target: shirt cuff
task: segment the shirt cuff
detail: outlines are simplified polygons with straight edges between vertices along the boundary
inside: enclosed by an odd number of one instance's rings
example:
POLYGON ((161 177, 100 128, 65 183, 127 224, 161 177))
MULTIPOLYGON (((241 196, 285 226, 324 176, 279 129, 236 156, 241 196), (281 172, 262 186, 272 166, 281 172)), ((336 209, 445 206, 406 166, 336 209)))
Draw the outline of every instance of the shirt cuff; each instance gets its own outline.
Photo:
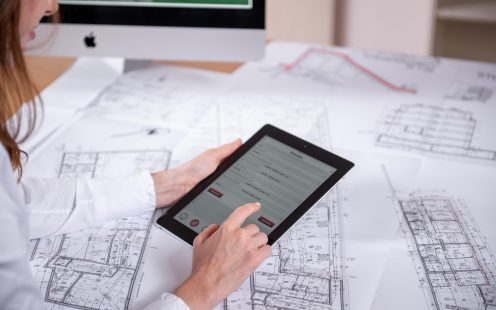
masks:
POLYGON ((189 306, 180 298, 177 296, 171 293, 163 293, 158 300, 157 300, 153 302, 143 309, 144 310, 171 310, 169 309, 178 310, 190 310, 189 306))
POLYGON ((156 207, 156 199, 155 188, 152 176, 149 172, 142 172, 137 176, 141 177, 144 189, 143 194, 144 192, 144 206, 147 210, 150 209, 155 209, 156 207))
POLYGON ((94 218, 96 223, 104 221, 137 215, 147 211, 151 211, 155 209, 156 202, 154 186, 152 177, 147 171, 127 177, 120 177, 104 179, 78 180, 78 191, 76 201, 77 208, 88 204, 93 206, 88 209, 93 211, 92 217, 94 218))

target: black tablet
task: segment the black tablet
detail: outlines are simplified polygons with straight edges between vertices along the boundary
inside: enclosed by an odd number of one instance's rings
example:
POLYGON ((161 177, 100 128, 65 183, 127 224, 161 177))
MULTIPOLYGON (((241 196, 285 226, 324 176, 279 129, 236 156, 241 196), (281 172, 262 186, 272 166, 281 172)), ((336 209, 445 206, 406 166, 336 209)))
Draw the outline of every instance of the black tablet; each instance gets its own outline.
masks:
POLYGON ((191 245, 195 237, 210 224, 222 224, 235 208, 247 203, 258 202, 262 203, 262 209, 248 218, 244 225, 255 223, 268 237, 268 242, 271 246, 287 231, 340 180, 355 165, 349 161, 270 125, 265 125, 220 165, 216 171, 196 186, 179 201, 164 215, 156 221, 159 225, 191 245))

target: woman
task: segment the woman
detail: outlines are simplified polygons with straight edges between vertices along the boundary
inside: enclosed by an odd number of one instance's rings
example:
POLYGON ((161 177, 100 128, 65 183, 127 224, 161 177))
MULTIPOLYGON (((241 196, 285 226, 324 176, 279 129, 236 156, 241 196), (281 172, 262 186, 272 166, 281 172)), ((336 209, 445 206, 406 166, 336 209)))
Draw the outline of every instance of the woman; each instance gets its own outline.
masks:
MULTIPOLYGON (((220 162, 240 146, 240 141, 207 151, 181 167, 152 174, 142 173, 124 178, 98 180, 22 179, 22 152, 18 145, 33 132, 37 116, 35 107, 37 92, 29 78, 22 53, 22 47, 36 36, 34 30, 43 16, 53 15, 58 9, 57 0, 0 0, 0 187, 0 308, 5 309, 43 309, 42 301, 39 290, 30 273, 27 255, 28 239, 63 233, 117 218, 171 205, 204 178, 213 172, 220 162), (35 98, 27 107, 20 112, 21 103, 30 98, 35 98), (21 116, 29 125, 23 133, 20 128, 21 116)), ((247 217, 260 209, 261 205, 254 203, 242 206, 235 210, 222 225, 211 225, 196 238, 193 247, 193 266, 191 275, 172 293, 164 293, 146 309, 207 309, 213 307, 241 284, 271 253, 271 248, 267 244, 267 236, 252 224, 241 227, 247 217)))

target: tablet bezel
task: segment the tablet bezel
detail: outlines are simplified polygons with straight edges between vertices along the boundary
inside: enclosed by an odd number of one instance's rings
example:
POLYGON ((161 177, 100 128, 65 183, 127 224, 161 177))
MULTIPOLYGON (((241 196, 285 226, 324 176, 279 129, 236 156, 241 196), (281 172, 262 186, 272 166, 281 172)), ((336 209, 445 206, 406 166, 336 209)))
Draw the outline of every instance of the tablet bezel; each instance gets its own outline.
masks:
POLYGON ((215 172, 198 184, 182 198, 171 207, 168 212, 157 220, 157 224, 164 228, 192 246, 194 238, 199 234, 173 218, 177 214, 239 159, 264 137, 268 136, 335 168, 337 170, 328 178, 306 199, 280 224, 268 235, 268 244, 272 245, 281 237, 313 206, 343 177, 349 172, 354 165, 353 163, 341 157, 271 125, 268 124, 263 127, 248 140, 243 144, 230 156, 221 163, 215 172))

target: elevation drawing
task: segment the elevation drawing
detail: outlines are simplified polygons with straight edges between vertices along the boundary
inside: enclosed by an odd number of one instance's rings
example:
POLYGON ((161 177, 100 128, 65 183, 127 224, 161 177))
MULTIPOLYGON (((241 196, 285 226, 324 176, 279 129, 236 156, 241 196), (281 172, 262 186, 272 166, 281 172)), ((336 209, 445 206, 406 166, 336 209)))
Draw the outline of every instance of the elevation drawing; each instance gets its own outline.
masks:
POLYGON ((454 108, 449 108, 427 105, 419 103, 413 104, 403 105, 389 113, 383 122, 375 142, 379 146, 416 151, 469 158, 496 161, 496 150, 486 149, 474 146, 474 138, 477 128, 477 121, 471 112, 454 108))
POLYGON ((330 86, 350 86, 360 88, 366 87, 371 88, 388 89, 396 92, 417 94, 416 89, 401 85, 397 85, 392 82, 385 79, 356 61, 346 53, 340 51, 313 47, 307 50, 292 63, 284 65, 284 71, 291 75, 305 78, 322 84, 326 84, 330 86))

